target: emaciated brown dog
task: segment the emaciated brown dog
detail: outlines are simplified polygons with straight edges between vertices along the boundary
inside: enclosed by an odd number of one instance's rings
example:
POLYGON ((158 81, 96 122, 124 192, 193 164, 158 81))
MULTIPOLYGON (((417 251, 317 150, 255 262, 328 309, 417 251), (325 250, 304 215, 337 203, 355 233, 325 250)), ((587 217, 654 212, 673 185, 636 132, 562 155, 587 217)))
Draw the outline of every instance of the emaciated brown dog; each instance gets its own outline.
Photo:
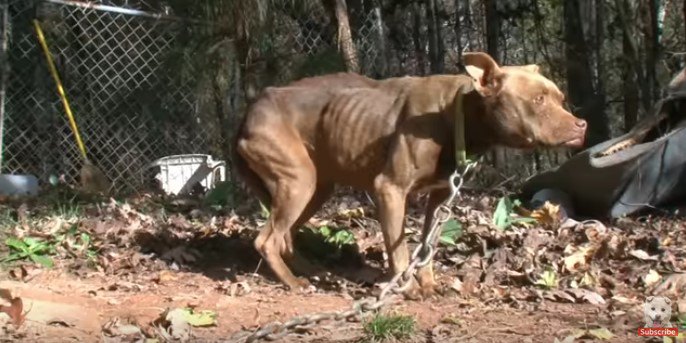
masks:
MULTIPOLYGON (((333 192, 336 184, 349 185, 374 195, 392 274, 403 272, 410 262, 403 227, 407 195, 412 192, 429 192, 424 231, 429 229, 434 209, 449 195, 448 177, 455 168, 454 139, 455 99, 458 91, 463 92, 465 140, 468 154, 480 154, 497 145, 526 149, 537 147, 581 147, 584 141, 587 122, 577 118, 563 108, 564 96, 555 84, 539 73, 536 65, 501 67, 485 53, 465 53, 462 59, 469 75, 437 75, 425 77, 401 77, 376 80, 352 73, 342 73, 302 79, 286 86, 266 88, 249 109, 237 137, 234 164, 241 176, 264 204, 271 208, 271 215, 255 241, 255 246, 281 281, 292 289, 307 286, 308 281, 296 277, 285 263, 284 258, 296 269, 311 267, 294 253, 291 232, 309 220, 333 192)), ((430 263, 417 271, 416 281, 406 295, 411 297, 433 294, 436 285, 430 263)))

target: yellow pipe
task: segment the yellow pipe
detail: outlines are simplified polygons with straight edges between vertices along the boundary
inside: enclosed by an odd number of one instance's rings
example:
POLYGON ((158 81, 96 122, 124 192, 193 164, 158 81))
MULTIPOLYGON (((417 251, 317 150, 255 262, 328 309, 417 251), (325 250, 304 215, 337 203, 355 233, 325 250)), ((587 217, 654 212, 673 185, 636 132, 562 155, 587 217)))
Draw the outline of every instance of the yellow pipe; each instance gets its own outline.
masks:
POLYGON ((85 161, 87 158, 86 151, 75 122, 74 117, 61 82, 57 71, 54 64, 43 33, 38 21, 34 18, 33 22, 41 45, 46 57, 49 69, 56 83, 58 92, 60 96, 69 120, 71 127, 76 139, 78 147, 85 161))

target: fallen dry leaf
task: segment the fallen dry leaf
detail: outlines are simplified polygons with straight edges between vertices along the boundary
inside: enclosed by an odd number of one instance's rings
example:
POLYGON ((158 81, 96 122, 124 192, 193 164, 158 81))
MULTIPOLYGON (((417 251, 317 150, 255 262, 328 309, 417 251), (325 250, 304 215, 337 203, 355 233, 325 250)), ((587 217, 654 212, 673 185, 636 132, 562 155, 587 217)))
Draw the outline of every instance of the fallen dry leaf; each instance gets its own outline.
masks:
POLYGON ((604 305, 606 302, 603 297, 599 294, 595 292, 586 289, 580 288, 574 289, 568 289, 565 291, 571 294, 577 299, 586 301, 594 305, 604 305))
POLYGON ((455 325, 461 325, 463 321, 460 317, 459 315, 454 314, 450 313, 442 317, 440 320, 441 323, 455 325))
POLYGON ((644 276, 644 282, 647 287, 650 287, 658 283, 662 278, 662 276, 657 272, 653 269, 649 269, 651 270, 644 276))
POLYGON ((234 297, 238 295, 245 295, 251 292, 251 289, 247 282, 243 281, 244 282, 240 282, 232 284, 230 292, 230 297, 234 297))
POLYGON ((24 282, 29 282, 44 271, 40 268, 34 265, 21 265, 21 266, 11 269, 9 272, 10 277, 13 279, 24 282))
POLYGON ((462 282, 461 293, 467 295, 473 294, 480 289, 481 283, 480 284, 481 277, 483 273, 482 264, 482 260, 479 254, 475 253, 470 256, 460 268, 457 273, 457 275, 462 277, 462 282))
POLYGON ((5 289, 0 289, 0 297, 10 303, 9 305, 0 305, 0 313, 4 313, 8 315, 14 325, 18 328, 24 323, 26 314, 23 311, 23 302, 21 298, 12 296, 10 291, 5 289))
POLYGON ((167 309, 153 324, 157 328, 157 332, 167 341, 179 340, 186 341, 190 338, 191 330, 191 326, 186 319, 185 314, 182 309, 171 310, 167 309))
POLYGON ((560 212, 560 206, 552 204, 547 200, 542 206, 531 212, 529 216, 537 220, 541 224, 545 226, 554 226, 559 224, 561 219, 560 212))
POLYGON ((133 323, 124 321, 118 318, 114 318, 103 325, 102 330, 103 336, 105 343, 114 342, 130 341, 133 342, 140 342, 144 340, 145 336, 141 328, 133 323))
POLYGON ((608 340, 614 337, 614 334, 606 328, 603 327, 595 329, 592 329, 588 331, 590 335, 594 336, 596 338, 603 340, 608 340))
POLYGON ((656 295, 675 294, 673 295, 682 294, 686 289, 686 274, 682 273, 678 273, 676 274, 672 274, 664 278, 662 282, 653 290, 653 294, 656 295))
POLYGON ((216 325, 216 313, 207 310, 199 311, 188 308, 178 308, 174 309, 168 309, 153 323, 157 328, 159 333, 167 340, 189 340, 192 327, 199 327, 212 326, 216 325))
POLYGON ((549 291, 544 293, 544 295, 548 295, 545 297, 548 298, 552 300, 563 299, 568 301, 571 303, 576 303, 576 299, 571 295, 568 292, 560 290, 557 290, 553 291, 549 291))
POLYGON ((342 219, 347 220, 355 218, 363 218, 365 215, 363 208, 359 207, 357 208, 349 209, 345 209, 340 211, 336 214, 337 219, 342 219))
POLYGON ((170 271, 166 270, 162 270, 164 271, 159 272, 153 280, 154 281, 159 284, 164 284, 175 281, 178 279, 175 274, 170 271))
POLYGON ((463 285, 462 281, 458 278, 455 278, 455 279, 451 285, 451 289, 452 289, 459 293, 462 293, 463 289, 463 285))
POLYGON ((564 258, 564 263, 567 270, 571 272, 576 272, 580 271, 585 270, 588 263, 589 258, 592 256, 593 250, 590 246, 586 246, 580 248, 576 251, 570 255, 564 258))
POLYGON ((650 255, 646 252, 642 250, 638 249, 629 252, 630 255, 635 257, 641 260, 646 260, 657 261, 658 257, 655 255, 650 255))
POLYGON ((218 283, 216 289, 232 297, 245 295, 251 292, 251 288, 246 281, 238 282, 234 282, 226 281, 218 283))
POLYGON ((577 337, 574 336, 574 335, 570 335, 566 337, 561 341, 559 339, 555 338, 554 343, 574 343, 574 342, 577 337))
POLYGON ((635 301, 623 296, 617 295, 616 295, 612 297, 612 299, 620 303, 625 304, 631 304, 635 303, 635 301))
POLYGON ((17 209, 17 217, 20 224, 25 233, 27 233, 27 234, 31 231, 30 227, 28 223, 28 206, 26 203, 22 203, 17 209))

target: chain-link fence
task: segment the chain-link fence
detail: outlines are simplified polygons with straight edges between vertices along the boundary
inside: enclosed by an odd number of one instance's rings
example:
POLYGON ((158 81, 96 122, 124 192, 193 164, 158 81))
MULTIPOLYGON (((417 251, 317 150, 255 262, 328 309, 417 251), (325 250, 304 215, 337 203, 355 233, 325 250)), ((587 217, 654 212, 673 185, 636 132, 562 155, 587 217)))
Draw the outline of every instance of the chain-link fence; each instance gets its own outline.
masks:
MULTIPOLYGON (((229 52, 218 54, 209 50, 193 50, 188 47, 200 39, 197 28, 211 24, 181 20, 160 20, 158 14, 139 10, 165 10, 152 6, 139 8, 103 1, 85 3, 60 0, 4 0, 9 16, 9 48, 6 56, 9 68, 5 108, 1 173, 33 173, 44 183, 51 175, 62 176, 68 183, 77 181, 82 162, 75 140, 33 28, 32 19, 38 19, 44 31, 90 159, 107 175, 117 192, 137 191, 151 179, 147 166, 156 159, 168 155, 191 153, 211 154, 217 158, 228 159, 228 144, 244 105, 237 58, 226 45, 214 44, 229 52)), ((262 48, 265 63, 253 63, 261 80, 260 85, 280 84, 304 76, 342 70, 344 66, 335 45, 335 26, 323 7, 315 5, 307 12, 300 10, 298 17, 286 3, 279 13, 272 14, 275 22, 262 48)), ((363 72, 373 73, 376 65, 383 59, 377 52, 382 27, 373 10, 355 19, 363 21, 356 35, 363 72)))
POLYGON ((112 182, 116 191, 132 191, 144 183, 148 164, 155 159, 166 155, 198 152, 222 155, 223 138, 217 131, 216 117, 198 111, 198 100, 190 84, 173 71, 170 59, 178 43, 177 37, 186 27, 183 22, 155 20, 144 16, 50 2, 22 0, 8 2, 10 22, 8 59, 9 69, 3 139, 2 173, 32 173, 45 182, 50 175, 63 175, 68 182, 73 182, 81 167, 82 161, 60 100, 32 25, 34 17, 40 21, 90 158, 112 182))
MULTIPOLYGON (((247 61, 236 47, 231 14, 213 23, 203 22, 199 13, 175 13, 163 0, 103 0, 86 2, 69 0, 0 0, 7 12, 8 49, 2 58, 7 76, 2 135, 1 173, 30 173, 45 183, 51 175, 63 175, 67 182, 77 182, 82 162, 75 140, 33 28, 32 19, 40 20, 90 158, 112 182, 116 193, 136 192, 153 179, 148 165, 156 159, 170 155, 192 153, 209 154, 230 164, 229 144, 245 108, 248 81, 254 81, 254 90, 307 76, 346 70, 337 45, 336 21, 320 1, 295 1, 273 2, 266 14, 267 29, 250 43, 247 61)), ((379 1, 366 0, 349 7, 350 25, 361 73, 377 78, 404 75, 423 75, 428 73, 429 58, 427 42, 430 34, 426 21, 426 7, 418 3, 403 11, 390 12, 382 9, 379 1)), ((483 50, 483 25, 466 19, 482 17, 478 5, 446 9, 452 16, 442 28, 446 73, 455 71, 455 53, 459 50, 483 50)), ((518 154, 516 163, 507 162, 511 170, 525 168, 524 174, 531 174, 541 163, 518 154)), ((528 62, 527 57, 518 55, 508 59, 508 63, 528 62)), ((187 7, 197 8, 193 1, 188 0, 187 7)))

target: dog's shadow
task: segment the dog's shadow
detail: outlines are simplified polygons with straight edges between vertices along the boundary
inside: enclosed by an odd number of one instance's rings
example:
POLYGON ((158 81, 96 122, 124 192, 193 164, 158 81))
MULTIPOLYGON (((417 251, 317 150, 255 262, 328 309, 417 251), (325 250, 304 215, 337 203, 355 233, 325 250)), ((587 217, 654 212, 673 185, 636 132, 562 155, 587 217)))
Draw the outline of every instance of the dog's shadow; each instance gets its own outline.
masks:
MULTIPOLYGON (((192 238, 186 238, 190 235, 178 235, 178 227, 159 227, 154 233, 143 231, 134 238, 142 253, 150 254, 170 265, 174 263, 181 270, 200 273, 213 280, 236 282, 260 276, 272 285, 283 286, 266 262, 254 247, 254 240, 258 233, 255 222, 248 229, 231 231, 227 233, 218 232, 206 235, 194 234, 192 238)), ((295 275, 308 278, 316 288, 327 290, 340 290, 343 281, 360 286, 371 286, 383 277, 383 255, 378 250, 371 253, 360 252, 357 242, 336 242, 312 229, 303 227, 294 236, 294 246, 299 255, 316 267, 319 273, 315 274, 307 274, 289 265, 295 275)), ((179 212, 171 215, 187 215, 187 213, 179 212)))

